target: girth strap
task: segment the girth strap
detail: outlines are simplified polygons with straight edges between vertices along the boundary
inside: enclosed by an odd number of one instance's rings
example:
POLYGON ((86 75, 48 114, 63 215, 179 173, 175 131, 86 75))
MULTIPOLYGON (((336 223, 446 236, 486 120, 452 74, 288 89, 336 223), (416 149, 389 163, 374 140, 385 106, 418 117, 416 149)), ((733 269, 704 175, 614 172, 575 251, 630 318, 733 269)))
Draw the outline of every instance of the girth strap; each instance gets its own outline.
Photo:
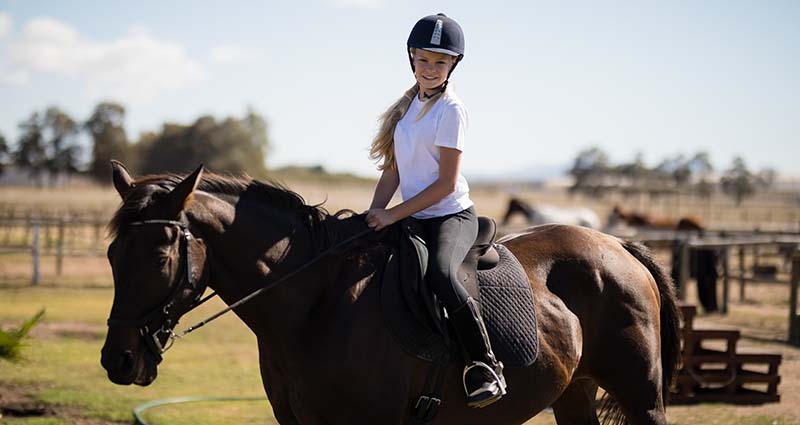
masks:
POLYGON ((442 401, 439 395, 443 382, 445 374, 445 366, 442 366, 441 362, 433 362, 426 378, 422 393, 417 400, 415 404, 413 413, 408 425, 431 425, 440 408, 442 401))

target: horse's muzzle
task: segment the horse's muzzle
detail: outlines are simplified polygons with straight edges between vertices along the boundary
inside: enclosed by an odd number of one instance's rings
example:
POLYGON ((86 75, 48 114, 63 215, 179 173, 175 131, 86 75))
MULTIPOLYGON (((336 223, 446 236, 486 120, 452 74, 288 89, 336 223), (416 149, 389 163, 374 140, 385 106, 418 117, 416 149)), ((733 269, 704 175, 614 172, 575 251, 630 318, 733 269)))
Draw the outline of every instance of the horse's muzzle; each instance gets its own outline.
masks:
POLYGON ((153 382, 157 376, 157 365, 155 359, 152 359, 148 352, 135 357, 131 350, 121 351, 103 350, 101 353, 101 364, 107 372, 108 377, 111 382, 120 385, 127 385, 134 384, 142 386, 146 386, 153 382))
POLYGON ((135 379, 137 374, 135 368, 137 363, 134 358, 133 354, 130 350, 122 351, 108 350, 104 349, 101 353, 101 364, 107 372, 109 380, 117 384, 124 385, 130 385, 135 379))

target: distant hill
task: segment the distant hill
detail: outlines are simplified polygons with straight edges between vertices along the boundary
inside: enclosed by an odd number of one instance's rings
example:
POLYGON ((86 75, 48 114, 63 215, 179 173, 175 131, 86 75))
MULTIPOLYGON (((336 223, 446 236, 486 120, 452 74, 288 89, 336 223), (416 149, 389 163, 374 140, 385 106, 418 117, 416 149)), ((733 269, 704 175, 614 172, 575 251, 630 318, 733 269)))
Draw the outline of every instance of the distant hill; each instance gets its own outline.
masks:
POLYGON ((350 173, 331 173, 326 170, 320 165, 314 166, 288 166, 272 169, 267 172, 268 177, 276 178, 280 180, 322 181, 340 183, 375 183, 375 179, 360 176, 350 173))

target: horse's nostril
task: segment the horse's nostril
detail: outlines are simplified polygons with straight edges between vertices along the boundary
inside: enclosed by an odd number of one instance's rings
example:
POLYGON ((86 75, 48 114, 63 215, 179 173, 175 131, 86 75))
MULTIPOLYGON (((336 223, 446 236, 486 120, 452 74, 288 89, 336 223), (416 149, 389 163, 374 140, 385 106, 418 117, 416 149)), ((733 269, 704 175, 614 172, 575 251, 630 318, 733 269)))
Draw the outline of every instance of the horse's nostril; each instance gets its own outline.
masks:
POLYGON ((122 352, 115 352, 103 351, 101 355, 101 364, 108 372, 124 372, 132 370, 134 363, 133 353, 129 350, 122 352))
POLYGON ((132 353, 130 350, 126 350, 122 355, 123 363, 121 368, 125 371, 129 371, 133 369, 134 365, 134 358, 132 353))
POLYGON ((119 369, 124 361, 122 356, 112 354, 105 350, 101 352, 101 366, 108 371, 115 371, 119 369))

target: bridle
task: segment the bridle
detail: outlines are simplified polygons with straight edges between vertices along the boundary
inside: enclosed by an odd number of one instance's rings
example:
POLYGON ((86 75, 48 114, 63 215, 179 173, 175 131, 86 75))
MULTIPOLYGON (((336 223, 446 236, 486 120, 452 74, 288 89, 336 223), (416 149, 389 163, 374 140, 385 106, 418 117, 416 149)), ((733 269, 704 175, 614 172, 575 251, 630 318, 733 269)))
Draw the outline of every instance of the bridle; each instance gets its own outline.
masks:
POLYGON ((124 327, 137 329, 151 353, 156 357, 157 363, 161 362, 163 353, 170 349, 176 340, 199 328, 245 303, 262 293, 293 277, 300 272, 319 261, 327 255, 364 236, 376 232, 371 228, 364 230, 330 247, 299 267, 267 285, 253 291, 222 310, 178 333, 173 331, 180 318, 218 294, 214 292, 201 299, 207 285, 206 281, 197 282, 195 271, 192 267, 192 255, 189 246, 193 237, 186 223, 174 220, 152 219, 140 221, 130 222, 131 226, 157 225, 170 226, 177 226, 181 232, 181 242, 185 260, 183 264, 184 273, 180 281, 174 285, 171 292, 162 303, 143 316, 138 319, 129 320, 110 317, 107 322, 109 327, 124 327), (187 287, 192 289, 194 293, 188 308, 171 318, 171 314, 180 294, 182 289, 187 287), (150 323, 159 318, 158 330, 151 332, 150 323))
POLYGON ((183 273, 163 302, 138 319, 121 319, 109 317, 106 324, 111 327, 135 328, 144 340, 147 347, 156 358, 159 363, 162 359, 162 354, 170 348, 177 336, 173 330, 181 316, 196 308, 216 294, 214 293, 201 300, 207 286, 205 281, 198 282, 192 259, 191 242, 194 238, 186 223, 180 221, 155 219, 132 222, 131 226, 157 225, 166 226, 177 226, 180 230, 180 239, 183 261, 182 265, 183 273), (175 307, 179 300, 179 296, 184 289, 191 289, 193 294, 188 308, 172 317, 175 312, 175 307), (152 322, 157 325, 151 327, 152 322), (154 332, 150 330, 158 327, 154 332))

